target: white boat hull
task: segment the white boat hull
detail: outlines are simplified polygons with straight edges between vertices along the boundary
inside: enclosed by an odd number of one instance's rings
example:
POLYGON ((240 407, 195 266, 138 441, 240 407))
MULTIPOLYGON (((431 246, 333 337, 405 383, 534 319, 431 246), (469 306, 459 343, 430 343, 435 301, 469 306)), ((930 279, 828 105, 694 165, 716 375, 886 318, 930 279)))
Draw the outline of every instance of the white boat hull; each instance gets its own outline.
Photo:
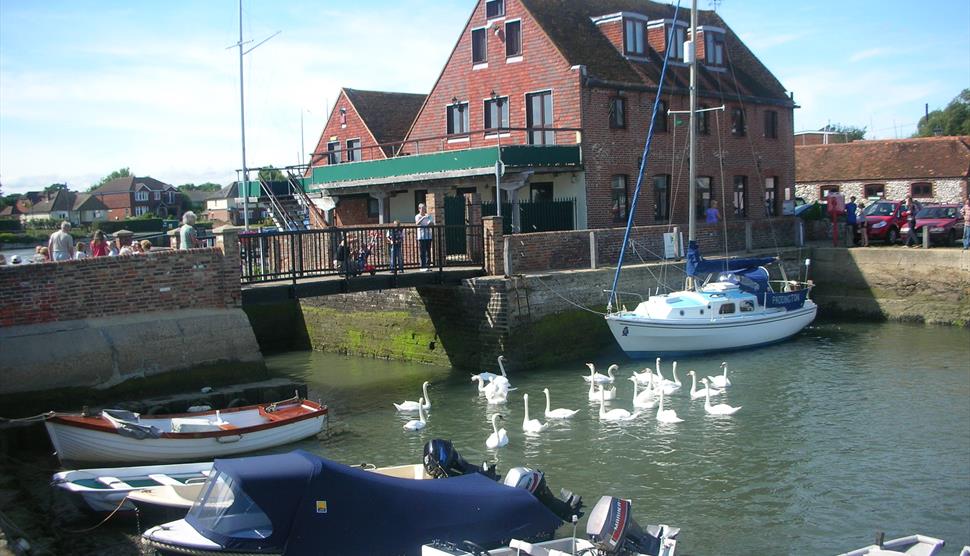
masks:
POLYGON ((178 462, 207 460, 280 446, 316 435, 322 431, 327 415, 322 415, 257 431, 224 436, 193 438, 151 438, 137 439, 110 432, 104 432, 47 421, 45 425, 60 461, 118 463, 145 462, 178 462))
POLYGON ((675 320, 644 318, 631 313, 614 313, 605 317, 610 329, 623 351, 632 358, 681 355, 749 348, 774 343, 795 335, 816 318, 817 307, 811 300, 807 300, 801 309, 789 311, 766 312, 727 318, 706 319, 700 318, 675 320))

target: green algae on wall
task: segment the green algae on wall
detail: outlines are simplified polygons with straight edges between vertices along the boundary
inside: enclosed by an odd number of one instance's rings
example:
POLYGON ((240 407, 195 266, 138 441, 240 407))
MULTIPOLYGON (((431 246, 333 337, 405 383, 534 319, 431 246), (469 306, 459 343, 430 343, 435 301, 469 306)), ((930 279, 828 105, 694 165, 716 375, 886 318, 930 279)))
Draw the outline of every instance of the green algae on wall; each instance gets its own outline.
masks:
POLYGON ((590 353, 598 353, 612 344, 614 340, 602 315, 578 309, 569 309, 560 312, 544 316, 532 322, 514 328, 508 341, 509 351, 526 366, 540 368, 588 357, 590 353))

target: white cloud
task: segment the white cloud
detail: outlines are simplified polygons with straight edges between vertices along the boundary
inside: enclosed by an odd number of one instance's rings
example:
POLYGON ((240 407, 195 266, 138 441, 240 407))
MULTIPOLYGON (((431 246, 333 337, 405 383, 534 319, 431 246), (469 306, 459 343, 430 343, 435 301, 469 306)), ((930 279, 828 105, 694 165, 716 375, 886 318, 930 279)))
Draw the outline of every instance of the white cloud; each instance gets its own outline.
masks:
POLYGON ((894 49, 883 47, 877 47, 860 51, 855 53, 849 57, 849 62, 857 62, 873 58, 890 54, 894 52, 894 49))

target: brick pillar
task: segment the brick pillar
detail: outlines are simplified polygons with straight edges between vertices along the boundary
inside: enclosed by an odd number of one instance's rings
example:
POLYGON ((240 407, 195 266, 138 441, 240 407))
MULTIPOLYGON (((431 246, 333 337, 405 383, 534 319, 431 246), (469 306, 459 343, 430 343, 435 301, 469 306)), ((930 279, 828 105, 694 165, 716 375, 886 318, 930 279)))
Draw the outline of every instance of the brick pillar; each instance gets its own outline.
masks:
POLYGON ((241 307, 241 270, 242 272, 239 238, 238 233, 241 228, 227 225, 213 230, 216 240, 216 247, 222 251, 224 258, 223 267, 220 274, 226 294, 226 307, 241 307))
POLYGON ((503 223, 501 217, 493 216, 483 218, 485 253, 485 270, 487 275, 496 275, 500 276, 505 274, 504 263, 504 252, 503 223))
POLYGON ((445 190, 440 188, 436 189, 429 189, 426 195, 425 202, 427 212, 435 215, 435 225, 443 225, 445 216, 444 212, 445 208, 444 204, 445 190))
POLYGON ((167 232, 169 239, 169 245, 172 250, 178 250, 179 248, 180 239, 179 228, 175 228, 167 232))

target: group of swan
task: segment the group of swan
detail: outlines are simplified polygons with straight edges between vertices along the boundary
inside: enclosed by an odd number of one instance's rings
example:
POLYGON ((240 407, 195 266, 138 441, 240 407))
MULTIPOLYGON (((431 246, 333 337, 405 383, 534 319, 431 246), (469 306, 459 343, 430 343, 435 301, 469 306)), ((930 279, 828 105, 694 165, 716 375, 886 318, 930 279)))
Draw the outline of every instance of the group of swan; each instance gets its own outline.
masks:
POLYGON ((489 404, 503 404, 507 402, 509 391, 514 390, 509 382, 504 365, 504 356, 500 355, 497 360, 501 374, 499 375, 489 372, 484 372, 471 375, 471 381, 478 382, 478 390, 480 395, 485 397, 489 404))
MULTIPOLYGON (((486 447, 490 449, 494 449, 502 447, 508 444, 509 438, 506 429, 497 427, 497 419, 504 419, 504 415, 494 414, 491 419, 492 423, 493 432, 486 440, 486 447)), ((529 410, 529 395, 524 393, 523 398, 524 408, 523 431, 527 433, 539 433, 548 428, 549 422, 543 423, 537 419, 530 419, 529 410)), ((559 420, 568 419, 577 414, 580 410, 573 410, 564 408, 550 409, 550 394, 548 388, 543 389, 546 401, 544 416, 548 419, 555 419, 559 420)))

